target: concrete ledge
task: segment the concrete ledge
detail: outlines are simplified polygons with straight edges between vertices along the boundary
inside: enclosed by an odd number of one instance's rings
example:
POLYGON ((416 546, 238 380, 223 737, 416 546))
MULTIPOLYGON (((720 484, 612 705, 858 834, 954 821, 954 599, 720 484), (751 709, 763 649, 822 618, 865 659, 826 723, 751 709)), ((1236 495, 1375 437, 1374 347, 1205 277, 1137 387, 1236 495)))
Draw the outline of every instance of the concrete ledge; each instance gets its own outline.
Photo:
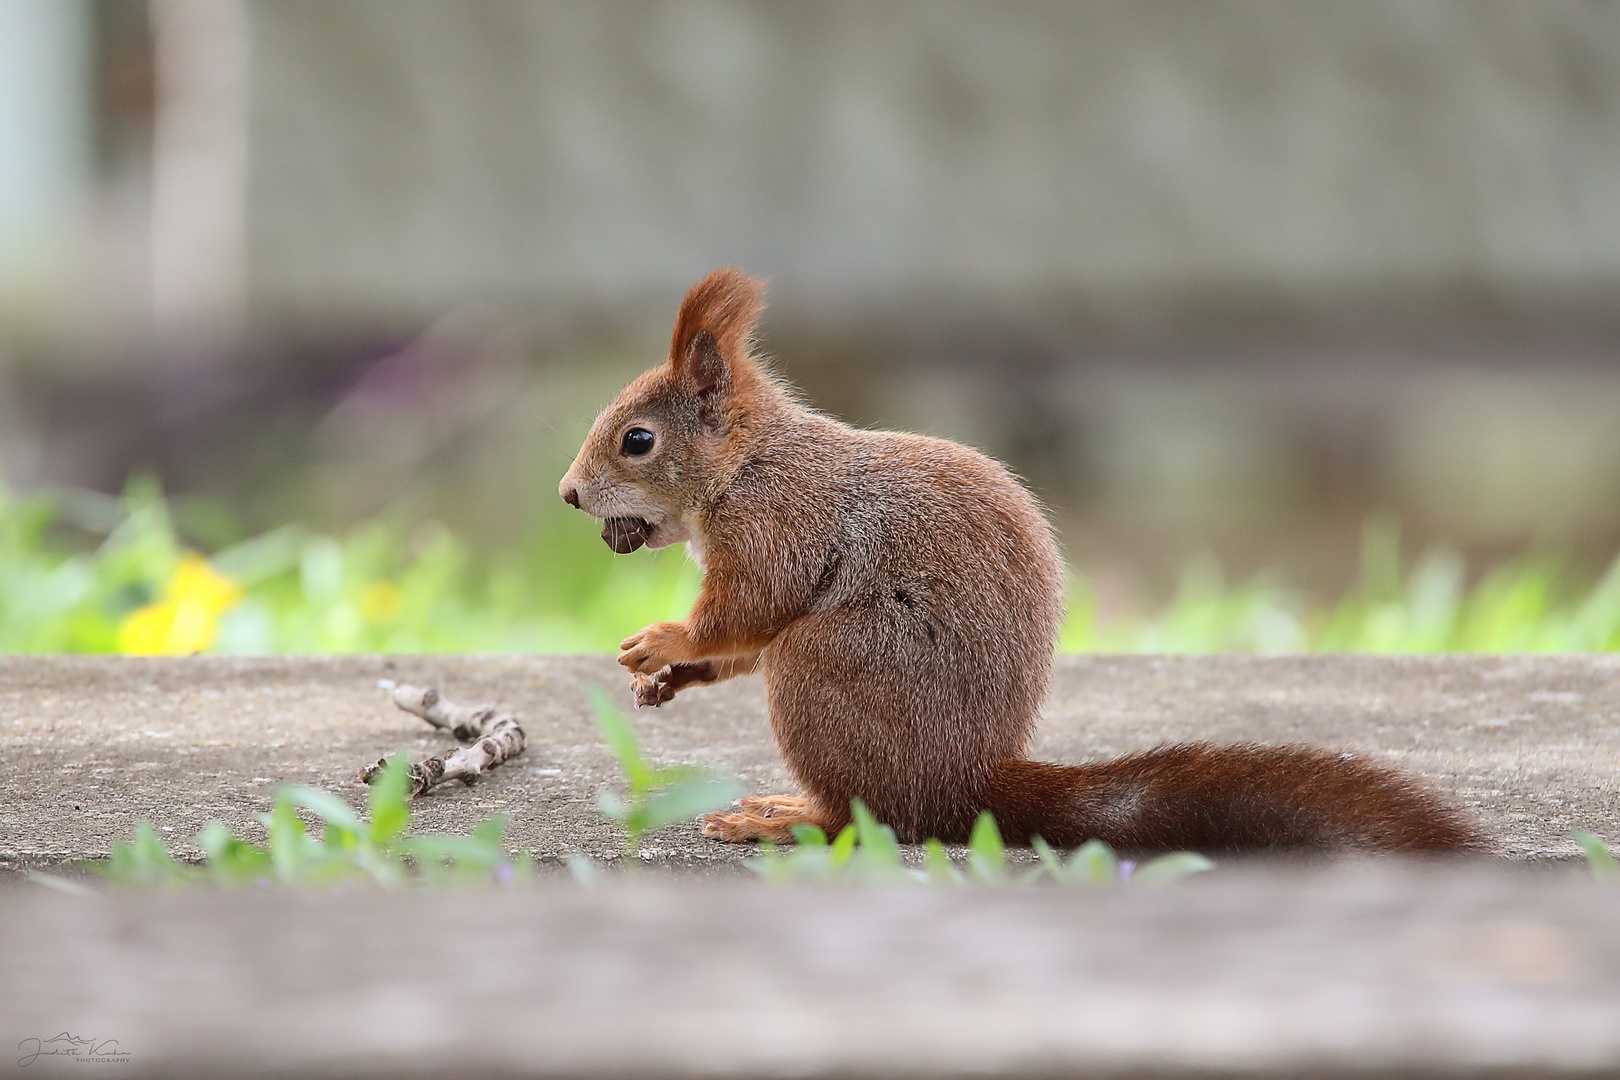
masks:
MULTIPOLYGON (((1228 861, 1215 873, 1167 890, 771 890, 750 881, 673 882, 667 873, 592 893, 563 882, 511 892, 107 895, 86 900, 17 884, 0 888, 0 1044, 31 1077, 82 1071, 93 1046, 125 1076, 1052 1076, 1620 1074, 1620 897, 1571 868, 1493 860, 1433 864, 1228 861), (78 1053, 24 1060, 38 1041, 78 1053)), ((100 854, 144 816, 180 843, 212 816, 246 829, 278 783, 305 782, 362 798, 354 770, 397 746, 421 752, 436 740, 375 690, 378 676, 435 684, 462 700, 489 699, 522 713, 532 749, 475 789, 452 788, 418 802, 420 828, 463 832, 494 809, 513 813, 512 842, 544 855, 616 853, 620 839, 592 810, 596 789, 616 778, 582 695, 586 682, 623 687, 610 658, 477 657, 131 660, 0 657, 0 854, 13 866, 100 854)), ((1478 813, 1503 853, 1524 861, 1572 856, 1571 824, 1620 837, 1620 658, 1325 658, 1069 658, 1060 664, 1036 752, 1071 761, 1181 739, 1305 741, 1354 749, 1422 773, 1478 813)), ((759 686, 739 681, 636 716, 646 744, 663 761, 710 761, 762 791, 788 783, 768 737, 759 686)), ((653 839, 644 855, 656 864, 730 870, 746 853, 678 826, 653 839)))
MULTIPOLYGON (((590 681, 623 692, 622 671, 607 657, 196 658, 165 660, 12 656, 0 664, 0 866, 103 855, 144 816, 179 844, 214 816, 247 830, 279 783, 307 783, 362 800, 357 768, 398 747, 420 754, 446 741, 390 706, 374 684, 380 676, 439 686, 459 701, 495 701, 520 713, 529 735, 529 752, 474 789, 456 786, 417 802, 420 829, 462 832, 497 809, 512 813, 512 844, 544 854, 616 854, 620 836, 593 811, 596 791, 617 778, 583 695, 590 681)), ((1620 841, 1620 657, 1398 658, 1333 656, 1298 658, 1069 657, 1060 662, 1034 752, 1052 760, 1081 760, 1183 739, 1301 741, 1356 750, 1422 774, 1476 812, 1504 854, 1517 858, 1573 857, 1573 824, 1620 841)), ((691 691, 665 708, 634 714, 646 745, 662 761, 712 762, 760 792, 791 788, 769 736, 758 679, 691 691)), ((746 850, 705 840, 692 827, 675 827, 650 839, 648 858, 709 866, 742 857, 746 850)))
MULTIPOLYGON (((65 1032, 128 1055, 117 1076, 557 1077, 1403 1075, 1620 1073, 1620 897, 1565 869, 1529 869, 1502 863, 1427 868, 1385 863, 1305 869, 1232 868, 1165 890, 784 890, 726 882, 500 893, 192 894, 74 898, 16 887, 0 891, 0 1041, 6 1050, 65 1032)), ((41 1057, 26 1076, 86 1075, 81 1062, 41 1057)))

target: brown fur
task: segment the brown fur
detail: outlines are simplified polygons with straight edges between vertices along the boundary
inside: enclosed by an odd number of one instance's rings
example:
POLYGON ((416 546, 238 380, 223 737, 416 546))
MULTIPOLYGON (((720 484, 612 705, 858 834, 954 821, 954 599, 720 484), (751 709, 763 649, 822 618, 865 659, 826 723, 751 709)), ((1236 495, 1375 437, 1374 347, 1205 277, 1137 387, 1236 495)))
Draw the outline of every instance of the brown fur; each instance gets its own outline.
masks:
POLYGON ((1407 777, 1354 758, 1303 747, 1180 745, 1095 764, 1064 766, 1027 761, 1026 748, 1046 686, 1062 610, 1063 565, 1048 525, 1033 497, 1001 465, 966 447, 924 436, 857 430, 805 408, 753 359, 750 339, 763 302, 763 284, 731 269, 713 272, 689 291, 677 318, 669 362, 637 378, 598 418, 560 488, 564 497, 600 519, 641 519, 652 547, 685 540, 706 569, 701 595, 686 621, 655 623, 624 640, 620 660, 632 673, 638 704, 661 704, 685 686, 760 669, 765 674, 772 730, 805 795, 745 800, 740 813, 709 816, 704 831, 721 839, 787 838, 798 821, 835 831, 848 821, 850 799, 860 798, 905 840, 964 840, 980 810, 990 809, 1009 839, 1073 845, 1095 836, 1124 849, 1316 847, 1428 850, 1468 847, 1474 837, 1459 815, 1407 777), (655 448, 640 458, 620 453, 625 432, 635 426, 654 432, 655 448))

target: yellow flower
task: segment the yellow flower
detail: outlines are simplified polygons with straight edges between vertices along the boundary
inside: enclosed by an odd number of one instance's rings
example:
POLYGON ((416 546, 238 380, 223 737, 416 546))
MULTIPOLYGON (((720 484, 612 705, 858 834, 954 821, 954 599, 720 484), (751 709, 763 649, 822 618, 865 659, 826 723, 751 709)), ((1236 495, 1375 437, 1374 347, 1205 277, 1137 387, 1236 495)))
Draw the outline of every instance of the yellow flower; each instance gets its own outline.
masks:
POLYGON ((165 587, 162 599, 129 614, 120 626, 119 642, 120 652, 137 655, 186 655, 202 651, 212 643, 220 617, 240 600, 243 591, 238 584, 212 567, 207 560, 193 553, 186 553, 165 587))
POLYGON ((376 581, 365 586, 359 600, 359 606, 363 619, 374 625, 381 625, 393 622, 399 615, 402 603, 401 591, 395 583, 386 581, 376 581))

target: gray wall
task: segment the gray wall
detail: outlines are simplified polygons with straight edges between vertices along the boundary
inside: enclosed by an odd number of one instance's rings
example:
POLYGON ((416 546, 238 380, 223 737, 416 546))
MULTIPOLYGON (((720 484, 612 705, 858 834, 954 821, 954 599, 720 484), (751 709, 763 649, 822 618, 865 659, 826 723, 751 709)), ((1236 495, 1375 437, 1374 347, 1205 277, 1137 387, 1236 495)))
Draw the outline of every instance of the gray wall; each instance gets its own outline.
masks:
POLYGON ((907 311, 923 317, 1134 324, 1235 312, 1361 318, 1383 312, 1600 304, 1620 283, 1620 3, 1443 0, 1087 3, 796 2, 521 2, 509 0, 251 0, 251 98, 246 257, 251 310, 258 318, 312 324, 358 317, 421 320, 474 297, 580 312, 666 311, 672 294, 712 265, 734 262, 775 278, 780 317, 829 321, 907 311))

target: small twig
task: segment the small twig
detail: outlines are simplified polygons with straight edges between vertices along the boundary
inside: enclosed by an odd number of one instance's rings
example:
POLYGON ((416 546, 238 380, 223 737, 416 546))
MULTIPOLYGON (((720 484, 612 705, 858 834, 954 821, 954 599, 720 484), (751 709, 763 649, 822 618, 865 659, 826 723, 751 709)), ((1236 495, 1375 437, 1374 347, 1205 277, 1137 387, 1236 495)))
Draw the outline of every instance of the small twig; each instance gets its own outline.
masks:
MULTIPOLYGON (((451 780, 459 780, 469 786, 477 782, 484 773, 520 754, 524 748, 527 736, 514 717, 499 713, 494 706, 469 707, 457 705, 442 697, 436 689, 422 689, 408 685, 396 685, 389 680, 379 680, 379 687, 389 691, 396 706, 423 719, 435 727, 450 731, 463 745, 445 756, 435 755, 409 766, 412 798, 451 780)), ((386 765, 386 759, 380 760, 362 771, 359 778, 368 785, 386 765)))

